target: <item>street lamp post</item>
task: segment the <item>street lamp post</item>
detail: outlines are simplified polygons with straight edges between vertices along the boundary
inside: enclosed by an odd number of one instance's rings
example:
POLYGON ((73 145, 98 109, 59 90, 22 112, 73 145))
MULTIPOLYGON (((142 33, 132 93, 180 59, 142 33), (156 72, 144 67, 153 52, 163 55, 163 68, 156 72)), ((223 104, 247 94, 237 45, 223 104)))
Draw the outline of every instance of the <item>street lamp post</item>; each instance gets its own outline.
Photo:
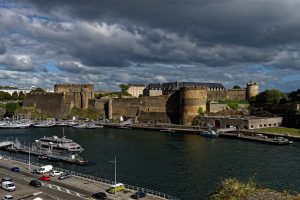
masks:
POLYGON ((116 155, 114 161, 109 161, 115 164, 114 171, 114 187, 115 185, 114 190, 114 194, 116 194, 116 165, 117 161, 116 160, 116 155))

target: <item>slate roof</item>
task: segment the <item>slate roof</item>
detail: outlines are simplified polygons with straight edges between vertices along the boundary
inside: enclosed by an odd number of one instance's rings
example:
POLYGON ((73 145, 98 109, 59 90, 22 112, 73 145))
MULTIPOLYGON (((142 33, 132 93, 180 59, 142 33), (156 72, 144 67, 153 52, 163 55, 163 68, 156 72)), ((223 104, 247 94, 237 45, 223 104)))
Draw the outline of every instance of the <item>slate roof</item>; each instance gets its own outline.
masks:
POLYGON ((210 88, 214 87, 215 88, 220 88, 225 89, 225 87, 220 83, 213 83, 195 82, 170 82, 168 83, 152 83, 147 86, 147 89, 154 89, 171 90, 178 90, 182 87, 189 86, 205 86, 210 88))

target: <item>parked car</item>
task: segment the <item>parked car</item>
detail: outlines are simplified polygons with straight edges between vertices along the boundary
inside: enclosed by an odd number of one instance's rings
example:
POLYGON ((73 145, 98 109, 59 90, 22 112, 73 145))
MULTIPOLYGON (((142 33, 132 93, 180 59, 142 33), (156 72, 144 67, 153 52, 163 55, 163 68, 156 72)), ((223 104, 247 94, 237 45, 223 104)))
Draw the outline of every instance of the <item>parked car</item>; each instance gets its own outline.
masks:
POLYGON ((52 171, 53 170, 53 166, 51 165, 46 165, 44 166, 43 166, 38 169, 37 170, 38 173, 40 174, 44 174, 52 171))
POLYGON ((63 172, 55 170, 53 170, 50 175, 54 177, 55 176, 60 176, 64 173, 63 172))
POLYGON ((18 173, 20 172, 20 168, 18 167, 12 167, 10 170, 10 171, 18 173))
POLYGON ((6 195, 1 199, 4 200, 12 200, 13 198, 13 196, 11 195, 6 195))
POLYGON ((91 196, 95 199, 107 199, 107 195, 103 192, 99 192, 94 194, 91 196))
POLYGON ((7 181, 13 182, 12 181, 14 180, 10 177, 6 176, 7 177, 2 177, 1 183, 7 181))
POLYGON ((29 185, 36 187, 41 187, 42 185, 40 181, 38 180, 36 180, 34 179, 30 181, 29 185))
POLYGON ((135 199, 139 199, 145 197, 146 197, 146 193, 142 191, 138 191, 132 195, 131 194, 131 198, 135 199))
POLYGON ((59 180, 63 180, 71 177, 71 174, 67 173, 65 173, 58 177, 59 180))
POLYGON ((2 182, 2 188, 7 191, 15 191, 16 188, 14 183, 10 181, 6 181, 2 182))
POLYGON ((42 176, 39 178, 39 180, 44 181, 50 181, 50 176, 44 176, 46 175, 42 176))
POLYGON ((116 192, 123 191, 124 191, 125 188, 124 185, 125 184, 119 183, 116 184, 111 186, 107 191, 112 194, 116 192))

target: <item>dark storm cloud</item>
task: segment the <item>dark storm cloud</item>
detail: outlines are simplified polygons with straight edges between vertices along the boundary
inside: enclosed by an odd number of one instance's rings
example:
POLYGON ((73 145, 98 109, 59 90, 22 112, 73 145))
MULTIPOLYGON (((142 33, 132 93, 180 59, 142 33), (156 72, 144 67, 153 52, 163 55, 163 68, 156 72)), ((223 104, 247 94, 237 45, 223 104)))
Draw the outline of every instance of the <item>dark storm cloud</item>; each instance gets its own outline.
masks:
POLYGON ((68 14, 73 17, 93 21, 103 21, 113 23, 120 23, 126 25, 136 24, 142 26, 162 29, 175 32, 184 35, 188 35, 201 44, 222 43, 255 46, 279 45, 292 43, 296 41, 300 41, 300 34, 299 12, 300 2, 295 0, 289 0, 285 1, 279 0, 253 0, 249 1, 239 0, 225 0, 221 1, 217 0, 187 0, 183 1, 177 0, 131 0, 127 1, 119 0, 112 0, 108 1, 102 0, 73 0, 72 2, 65 0, 54 0, 50 1, 36 0, 28 0, 36 5, 45 12, 57 13, 61 11, 68 14))
MULTIPOLYGON (((281 85, 284 89, 285 83, 281 79, 288 79, 290 75, 299 73, 300 61, 299 53, 300 45, 300 2, 296 0, 253 0, 249 1, 239 0, 187 0, 183 1, 175 0, 71 0, 53 0, 49 1, 39 0, 16 0, 16 7, 0 7, 0 32, 2 39, 5 43, 2 55, 0 42, 0 69, 6 69, 8 76, 17 71, 27 71, 40 73, 35 75, 36 83, 45 82, 45 77, 49 77, 48 86, 52 82, 92 82, 107 88, 116 87, 121 83, 137 82, 141 83, 175 81, 196 81, 221 82, 228 87, 238 84, 242 86, 249 79, 260 82, 261 86, 266 88, 281 85), (46 68, 36 66, 46 66, 51 71, 58 74, 46 73, 46 68), (262 67, 261 72, 252 66, 262 67)), ((291 82, 287 87, 296 88, 295 83, 291 82)))

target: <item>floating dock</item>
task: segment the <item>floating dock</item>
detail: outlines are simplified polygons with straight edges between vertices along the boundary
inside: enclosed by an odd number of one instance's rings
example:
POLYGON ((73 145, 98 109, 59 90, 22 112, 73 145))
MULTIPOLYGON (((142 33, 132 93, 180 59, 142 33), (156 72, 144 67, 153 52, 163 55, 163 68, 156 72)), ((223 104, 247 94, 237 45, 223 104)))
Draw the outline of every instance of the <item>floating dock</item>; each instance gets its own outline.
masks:
POLYGON ((244 140, 256 142, 269 144, 278 145, 288 145, 293 143, 293 142, 287 139, 280 137, 274 137, 270 138, 262 134, 259 134, 247 135, 243 133, 237 131, 237 132, 232 133, 234 132, 220 133, 219 136, 222 137, 234 138, 237 139, 244 140))

